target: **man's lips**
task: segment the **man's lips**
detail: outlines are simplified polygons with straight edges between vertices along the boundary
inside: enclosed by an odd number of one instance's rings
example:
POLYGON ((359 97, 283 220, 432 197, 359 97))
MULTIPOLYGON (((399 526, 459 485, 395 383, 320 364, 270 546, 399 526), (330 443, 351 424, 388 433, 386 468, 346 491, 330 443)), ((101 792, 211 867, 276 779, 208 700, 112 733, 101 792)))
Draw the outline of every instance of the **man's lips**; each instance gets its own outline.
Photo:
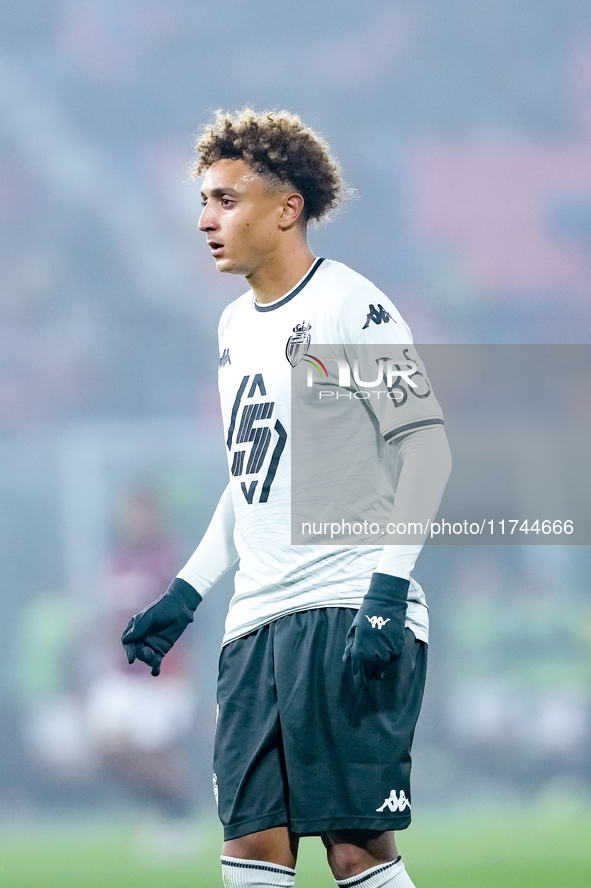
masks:
POLYGON ((223 249, 223 244, 213 241, 208 241, 208 245, 210 249, 213 256, 219 255, 219 254, 223 249))

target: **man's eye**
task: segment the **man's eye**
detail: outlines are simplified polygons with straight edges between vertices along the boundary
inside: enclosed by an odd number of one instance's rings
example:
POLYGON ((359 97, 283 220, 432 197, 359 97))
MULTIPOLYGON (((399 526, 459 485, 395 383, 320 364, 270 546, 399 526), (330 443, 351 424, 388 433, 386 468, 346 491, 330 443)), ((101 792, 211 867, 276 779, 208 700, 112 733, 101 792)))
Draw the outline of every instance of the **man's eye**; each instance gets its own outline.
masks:
POLYGON ((206 199, 202 199, 201 202, 201 206, 204 207, 206 206, 207 202, 207 200, 206 199))
POLYGON ((231 199, 224 196, 221 200, 221 204, 226 207, 231 205, 233 203, 231 199))

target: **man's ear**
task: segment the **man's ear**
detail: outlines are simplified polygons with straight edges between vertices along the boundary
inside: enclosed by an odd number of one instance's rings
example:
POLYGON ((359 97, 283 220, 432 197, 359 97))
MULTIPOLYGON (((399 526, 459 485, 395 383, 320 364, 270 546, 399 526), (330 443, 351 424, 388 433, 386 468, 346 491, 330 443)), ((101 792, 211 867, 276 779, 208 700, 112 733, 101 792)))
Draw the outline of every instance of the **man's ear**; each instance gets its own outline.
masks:
POLYGON ((285 195, 279 222, 280 229, 286 230, 291 228, 298 224, 302 224, 304 218, 303 214, 304 210, 304 199, 300 192, 294 191, 285 195))

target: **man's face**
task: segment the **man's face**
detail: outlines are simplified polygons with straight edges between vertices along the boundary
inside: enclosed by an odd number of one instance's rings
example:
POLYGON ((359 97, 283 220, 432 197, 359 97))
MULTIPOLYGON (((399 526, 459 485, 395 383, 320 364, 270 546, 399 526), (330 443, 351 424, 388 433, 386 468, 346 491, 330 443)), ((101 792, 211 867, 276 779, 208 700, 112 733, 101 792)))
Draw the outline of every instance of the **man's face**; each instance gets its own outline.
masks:
POLYGON ((279 225, 283 203, 283 195, 269 188, 268 184, 242 160, 222 159, 212 164, 205 174, 202 186, 202 198, 204 206, 199 222, 199 229, 207 234, 207 241, 219 271, 248 276, 254 273, 271 260, 279 245, 281 230, 279 225))

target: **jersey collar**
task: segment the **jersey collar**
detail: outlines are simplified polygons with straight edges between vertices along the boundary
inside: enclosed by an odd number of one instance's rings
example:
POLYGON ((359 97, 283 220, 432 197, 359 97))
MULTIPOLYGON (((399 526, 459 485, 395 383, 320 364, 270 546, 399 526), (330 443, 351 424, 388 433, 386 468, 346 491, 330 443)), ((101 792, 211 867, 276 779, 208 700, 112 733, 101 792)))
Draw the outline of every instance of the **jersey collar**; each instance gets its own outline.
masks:
POLYGON ((254 309, 260 312, 268 312, 281 307, 295 297, 307 284, 313 276, 324 260, 325 259, 321 257, 316 259, 311 268, 296 286, 283 297, 269 304, 262 304, 258 303, 253 299, 254 309))

